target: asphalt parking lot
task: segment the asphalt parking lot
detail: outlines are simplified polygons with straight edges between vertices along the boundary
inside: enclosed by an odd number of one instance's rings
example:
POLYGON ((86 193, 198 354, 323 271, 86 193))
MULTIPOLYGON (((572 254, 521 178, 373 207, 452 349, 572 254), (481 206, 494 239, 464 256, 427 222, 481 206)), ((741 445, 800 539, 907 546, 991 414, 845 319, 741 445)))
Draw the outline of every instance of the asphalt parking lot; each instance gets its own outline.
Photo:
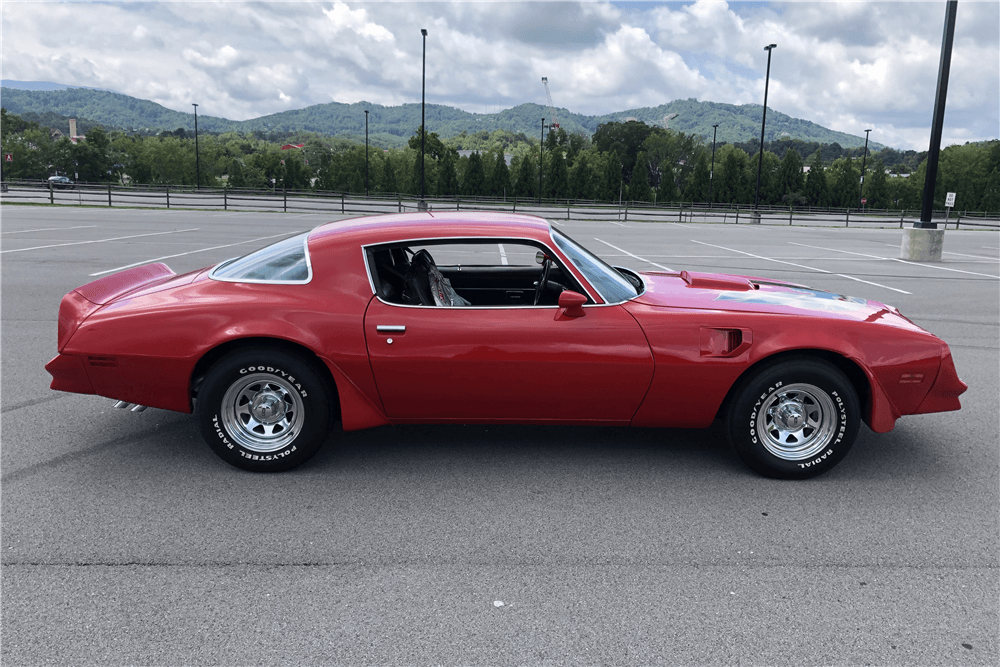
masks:
POLYGON ((850 456, 829 474, 802 483, 756 477, 731 453, 718 426, 704 431, 566 427, 385 427, 332 437, 317 457, 298 470, 278 475, 254 475, 227 466, 207 449, 192 416, 151 409, 139 415, 112 409, 109 399, 51 392, 43 366, 56 352, 57 304, 66 291, 111 271, 160 260, 179 273, 215 263, 332 219, 329 215, 147 210, 4 205, 0 238, 2 355, 0 443, 3 665, 344 665, 634 665, 997 665, 1000 655, 1000 233, 948 230, 942 263, 900 262, 900 230, 563 221, 559 227, 612 263, 640 270, 670 268, 770 276, 889 303, 950 344, 959 374, 970 387, 959 412, 905 417, 886 435, 863 430, 850 456))

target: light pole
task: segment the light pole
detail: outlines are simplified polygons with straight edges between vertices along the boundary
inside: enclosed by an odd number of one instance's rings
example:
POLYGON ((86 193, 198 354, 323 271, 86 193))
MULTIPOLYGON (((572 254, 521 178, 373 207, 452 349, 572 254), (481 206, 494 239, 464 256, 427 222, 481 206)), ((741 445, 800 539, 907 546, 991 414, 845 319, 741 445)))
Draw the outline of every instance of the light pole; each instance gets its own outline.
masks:
POLYGON ((197 189, 200 189, 200 165, 199 150, 198 135, 197 112, 198 104, 192 103, 194 110, 195 131, 196 147, 196 184, 197 189))
POLYGON ((540 202, 542 191, 542 167, 543 165, 542 158, 544 147, 544 131, 545 127, 544 116, 541 120, 541 134, 540 145, 539 168, 539 182, 538 201, 540 202))
POLYGON ((863 187, 865 176, 865 165, 867 153, 868 140, 871 129, 866 129, 866 138, 863 156, 860 184, 861 184, 861 196, 859 200, 859 204, 863 209, 864 203, 864 196, 863 187))
POLYGON ((365 110, 366 138, 366 197, 369 196, 369 144, 368 121, 369 110, 365 110))
POLYGON ((769 74, 771 59, 771 53, 776 44, 769 44, 763 48, 768 52, 768 57, 765 84, 765 91, 759 151, 758 171, 755 192, 754 212, 752 218, 753 222, 759 224, 760 220, 758 208, 759 202, 759 193, 764 145, 764 137, 769 80, 769 74))
POLYGON ((425 199, 425 139, 426 135, 425 120, 425 94, 426 72, 426 38, 428 33, 426 29, 421 29, 421 33, 423 37, 423 54, 422 77, 422 96, 421 119, 421 197, 418 206, 418 210, 427 210, 427 205, 425 199))
POLYGON ((711 209, 713 203, 714 177, 714 165, 716 146, 716 140, 718 124, 713 124, 713 138, 712 161, 712 165, 710 175, 710 190, 709 205, 711 209))

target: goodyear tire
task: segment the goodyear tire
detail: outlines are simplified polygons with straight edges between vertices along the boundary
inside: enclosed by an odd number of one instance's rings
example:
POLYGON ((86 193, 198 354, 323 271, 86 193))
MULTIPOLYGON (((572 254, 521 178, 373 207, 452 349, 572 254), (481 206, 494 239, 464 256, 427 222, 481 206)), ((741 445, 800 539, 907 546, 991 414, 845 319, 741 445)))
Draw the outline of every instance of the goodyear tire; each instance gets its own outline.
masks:
POLYGON ((296 467, 314 455, 326 439, 330 423, 330 392, 322 374, 314 365, 293 354, 268 348, 250 348, 227 355, 210 368, 201 386, 196 403, 196 413, 204 437, 212 450, 225 461, 242 469, 259 472, 278 472, 296 467))
POLYGON ((829 470, 844 458, 855 441, 860 423, 860 405, 856 392, 844 373, 835 367, 819 360, 800 359, 780 363, 765 369, 749 380, 738 392, 726 416, 726 432, 737 453, 746 464, 761 475, 782 479, 803 479, 819 475, 829 470))

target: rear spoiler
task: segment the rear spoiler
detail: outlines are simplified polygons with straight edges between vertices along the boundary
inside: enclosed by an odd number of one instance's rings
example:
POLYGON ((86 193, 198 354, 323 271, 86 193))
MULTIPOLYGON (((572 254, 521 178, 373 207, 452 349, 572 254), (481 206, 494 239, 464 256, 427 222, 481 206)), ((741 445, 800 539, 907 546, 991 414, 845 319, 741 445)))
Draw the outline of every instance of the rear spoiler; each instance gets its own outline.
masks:
POLYGON ((89 301, 97 305, 104 305, 132 291, 169 277, 176 273, 163 263, 152 263, 110 275, 77 288, 76 292, 89 301))

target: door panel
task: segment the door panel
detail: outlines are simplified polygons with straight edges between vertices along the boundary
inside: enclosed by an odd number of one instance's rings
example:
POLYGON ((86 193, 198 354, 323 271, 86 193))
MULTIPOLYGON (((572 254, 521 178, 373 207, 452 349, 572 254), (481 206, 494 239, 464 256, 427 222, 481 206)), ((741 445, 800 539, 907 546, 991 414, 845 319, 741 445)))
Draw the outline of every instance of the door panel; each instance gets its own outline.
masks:
POLYGON ((365 331, 372 368, 387 415, 396 421, 426 421, 449 420, 530 422, 628 422, 647 391, 654 363, 646 339, 634 318, 619 306, 587 306, 583 317, 569 318, 558 307, 496 308, 457 308, 411 307, 388 304, 374 298, 366 313, 365 331))

